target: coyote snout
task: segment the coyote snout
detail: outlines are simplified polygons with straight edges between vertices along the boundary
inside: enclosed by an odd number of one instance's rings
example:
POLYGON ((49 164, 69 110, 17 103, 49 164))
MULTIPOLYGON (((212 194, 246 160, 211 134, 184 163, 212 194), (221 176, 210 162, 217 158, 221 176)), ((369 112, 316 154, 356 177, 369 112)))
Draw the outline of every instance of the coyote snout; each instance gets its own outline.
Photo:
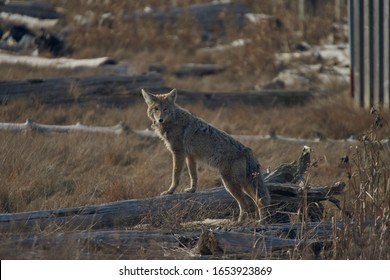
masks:
POLYGON ((217 169, 220 173, 224 186, 236 200, 240 208, 239 220, 242 220, 246 215, 249 209, 248 205, 245 199, 245 193, 253 200, 257 207, 260 220, 265 217, 262 214, 262 208, 270 204, 270 198, 268 190, 263 181, 260 171, 260 166, 252 151, 226 133, 212 126, 179 106, 175 104, 177 93, 176 88, 167 94, 154 95, 142 90, 143 96, 148 106, 147 113, 148 117, 153 121, 153 128, 157 134, 165 143, 168 149, 171 151, 173 160, 172 183, 168 190, 162 193, 162 195, 173 193, 179 184, 181 172, 185 161, 190 175, 191 185, 184 191, 191 192, 195 192, 197 188, 197 161, 201 161, 217 169))

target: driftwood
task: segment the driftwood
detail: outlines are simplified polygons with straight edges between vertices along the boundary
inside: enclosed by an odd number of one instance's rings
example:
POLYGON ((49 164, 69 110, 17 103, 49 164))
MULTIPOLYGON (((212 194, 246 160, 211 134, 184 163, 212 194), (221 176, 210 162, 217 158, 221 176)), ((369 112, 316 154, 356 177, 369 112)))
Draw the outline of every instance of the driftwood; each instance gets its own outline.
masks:
POLYGON ((16 64, 21 65, 25 65, 35 67, 66 69, 91 68, 95 68, 106 65, 111 65, 116 63, 112 58, 105 57, 86 59, 57 58, 49 58, 33 56, 15 55, 8 54, 4 53, 0 53, 0 63, 4 63, 14 65, 16 64))
POLYGON ((45 5, 34 3, 10 3, 5 5, 0 5, 0 18, 6 21, 14 23, 23 24, 31 28, 49 28, 54 27, 63 16, 49 7, 45 5))
POLYGON ((104 127, 88 126, 77 123, 74 125, 48 125, 36 123, 31 120, 32 119, 27 119, 25 123, 0 123, 0 130, 19 131, 32 131, 44 133, 52 132, 61 133, 79 132, 94 133, 98 133, 121 134, 129 129, 121 122, 117 125, 109 127, 104 127))
POLYGON ((330 242, 335 229, 342 229, 343 225, 339 223, 333 224, 328 222, 322 223, 317 223, 295 224, 286 223, 282 224, 275 224, 264 226, 258 226, 255 228, 248 227, 244 229, 241 228, 237 229, 233 228, 226 230, 219 229, 206 231, 201 234, 197 246, 198 252, 203 255, 228 255, 251 254, 251 257, 266 257, 271 255, 277 251, 281 250, 285 251, 290 248, 303 247, 310 247, 315 257, 319 253, 325 242, 330 242))
POLYGON ((4 5, 0 5, 0 12, 8 13, 13 14, 18 14, 36 18, 43 19, 59 19, 64 17, 60 14, 46 5, 42 4, 34 3, 11 3, 4 5))
MULTIPOLYGON (((0 130, 5 130, 18 132, 32 131, 42 133, 70 133, 74 132, 97 133, 103 133, 119 135, 125 133, 133 133, 141 137, 154 138, 158 139, 158 137, 152 130, 148 129, 141 130, 129 128, 127 125, 121 122, 116 125, 107 127, 89 126, 78 123, 71 125, 50 125, 33 122, 31 119, 27 119, 25 123, 6 123, 0 122, 0 130)), ((322 142, 356 144, 361 143, 361 141, 355 138, 341 139, 334 139, 326 138, 328 139, 312 138, 298 138, 282 136, 282 135, 273 134, 271 135, 232 135, 232 137, 240 141, 269 141, 269 140, 281 142, 305 145, 322 142)), ((378 141, 382 145, 390 145, 390 139, 383 139, 378 141)))
MULTIPOLYGON (((169 217, 174 216, 177 223, 198 220, 203 217, 210 218, 233 218, 238 212, 236 202, 224 188, 220 187, 194 194, 178 193, 168 196, 164 196, 142 199, 135 199, 110 203, 94 206, 90 206, 52 210, 37 211, 21 213, 4 214, 0 215, 0 232, 17 231, 30 231, 36 229, 42 229, 54 224, 61 227, 82 229, 89 228, 112 228, 116 226, 134 226, 140 224, 152 224, 162 226, 170 226, 173 222, 169 217)), ((298 161, 290 164, 283 164, 273 172, 265 175, 265 181, 270 190, 273 206, 268 209, 272 219, 279 219, 286 221, 289 216, 283 212, 298 212, 302 205, 301 200, 305 199, 309 208, 309 215, 313 221, 317 221, 321 215, 322 207, 321 201, 328 200, 338 205, 338 200, 333 196, 342 193, 345 184, 340 182, 331 187, 315 187, 307 188, 301 185, 302 177, 310 161, 310 149, 306 147, 298 161)))
POLYGON ((91 101, 106 104, 116 104, 120 105, 134 103, 134 96, 138 95, 141 101, 141 88, 148 88, 151 90, 165 90, 164 81, 161 75, 154 73, 148 73, 140 75, 104 75, 92 76, 81 78, 55 78, 8 81, 0 81, 0 102, 6 102, 9 100, 15 100, 23 98, 35 98, 39 100, 43 103, 56 104, 61 103, 84 102, 91 101))
POLYGON ((201 231, 173 233, 159 230, 139 231, 135 230, 131 231, 127 230, 82 230, 84 231, 60 232, 47 232, 43 235, 27 234, 13 234, 1 236, 0 253, 1 259, 35 259, 38 252, 40 252, 40 258, 49 259, 152 259, 175 258, 187 258, 195 254, 188 249, 196 246, 201 231), (9 253, 4 254, 5 251, 9 253))
MULTIPOLYGON (((42 133, 70 133, 74 132, 97 133, 103 133, 119 135, 125 133, 133 133, 142 137, 153 138, 158 138, 158 136, 150 129, 141 130, 129 128, 127 125, 121 122, 116 125, 107 127, 89 126, 78 123, 71 125, 53 125, 43 124, 35 122, 28 118, 25 123, 6 123, 0 122, 0 130, 5 130, 17 132, 32 131, 42 133)), ((275 134, 271 135, 231 135, 239 141, 265 141, 269 140, 281 142, 306 145, 323 141, 334 143, 341 143, 356 144, 360 142, 358 139, 351 138, 345 139, 328 139, 322 140, 319 138, 301 138, 287 137, 275 134)), ((383 145, 389 145, 390 139, 383 139, 379 142, 383 145)))
POLYGON ((45 234, 39 235, 28 233, 1 234, 0 255, 1 259, 36 259, 37 252, 41 252, 40 258, 63 259, 149 259, 178 258, 205 258, 209 255, 230 257, 237 256, 252 258, 259 257, 267 257, 278 254, 278 250, 282 253, 291 248, 310 246, 314 254, 317 254, 325 242, 329 242, 335 231, 343 228, 342 224, 322 223, 292 224, 288 223, 259 226, 236 227, 232 226, 226 229, 206 229, 207 220, 202 229, 179 231, 175 232, 160 230, 95 230, 91 229, 66 232, 46 231, 45 234), (2 255, 4 251, 11 251, 6 255, 2 255))
MULTIPOLYGON (((55 78, 24 80, 6 81, 0 81, 0 102, 32 97, 37 99, 44 103, 54 104, 78 102, 78 103, 89 102, 97 102, 101 104, 124 106, 138 102, 144 102, 140 93, 142 87, 157 93, 167 92, 170 88, 165 86, 162 76, 157 73, 148 73, 141 75, 133 75, 129 76, 121 75, 103 75, 80 78, 55 78)), ((274 104, 301 104, 307 101, 311 98, 319 94, 311 91, 289 90, 261 90, 246 92, 199 92, 179 90, 178 98, 182 103, 189 102, 202 102, 206 106, 212 107, 224 105, 240 103, 249 104, 255 104, 267 106, 274 104)))

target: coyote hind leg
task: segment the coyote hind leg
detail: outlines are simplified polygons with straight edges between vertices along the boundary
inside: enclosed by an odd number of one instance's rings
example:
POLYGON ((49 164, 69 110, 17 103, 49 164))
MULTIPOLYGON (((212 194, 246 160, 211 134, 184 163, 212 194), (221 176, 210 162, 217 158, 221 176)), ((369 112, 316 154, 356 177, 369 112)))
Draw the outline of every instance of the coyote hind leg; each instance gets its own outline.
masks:
POLYGON ((224 185, 227 190, 233 197, 237 202, 239 207, 239 212, 240 210, 238 221, 241 221, 240 222, 244 220, 248 217, 249 207, 245 199, 245 195, 239 183, 234 180, 232 176, 228 175, 222 175, 222 180, 224 185))
POLYGON ((266 214, 264 210, 264 207, 267 206, 268 201, 267 198, 263 198, 259 192, 259 190, 255 190, 251 184, 246 184, 245 187, 245 191, 255 204, 256 206, 259 219, 259 220, 262 224, 264 222, 266 218, 266 214))

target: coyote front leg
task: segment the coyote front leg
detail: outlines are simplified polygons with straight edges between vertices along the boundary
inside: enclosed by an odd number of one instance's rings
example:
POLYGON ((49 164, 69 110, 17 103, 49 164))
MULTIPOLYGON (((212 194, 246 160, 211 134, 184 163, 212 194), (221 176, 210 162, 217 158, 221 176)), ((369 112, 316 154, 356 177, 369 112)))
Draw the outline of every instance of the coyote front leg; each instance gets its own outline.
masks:
POLYGON ((184 163, 185 158, 184 153, 178 152, 172 152, 173 163, 172 176, 172 182, 170 188, 166 191, 162 192, 161 195, 163 195, 172 194, 175 190, 179 184, 180 178, 184 163))
POLYGON ((191 156, 187 156, 186 159, 186 161, 190 178, 191 183, 190 187, 185 189, 184 191, 190 193, 192 193, 196 191, 197 189, 197 183, 198 179, 197 174, 197 169, 196 160, 191 156))

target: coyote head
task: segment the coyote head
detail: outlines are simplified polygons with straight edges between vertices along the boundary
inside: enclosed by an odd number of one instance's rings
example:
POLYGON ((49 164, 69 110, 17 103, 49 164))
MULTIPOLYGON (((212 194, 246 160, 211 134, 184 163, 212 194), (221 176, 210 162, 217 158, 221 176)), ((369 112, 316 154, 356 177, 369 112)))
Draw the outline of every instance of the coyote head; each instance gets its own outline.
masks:
POLYGON ((174 111, 176 97, 177 95, 177 90, 175 89, 166 94, 162 94, 156 95, 149 93, 142 89, 142 93, 146 103, 147 103, 148 107, 147 113, 149 118, 153 121, 154 124, 162 124, 167 122, 173 119, 175 110, 174 111))

